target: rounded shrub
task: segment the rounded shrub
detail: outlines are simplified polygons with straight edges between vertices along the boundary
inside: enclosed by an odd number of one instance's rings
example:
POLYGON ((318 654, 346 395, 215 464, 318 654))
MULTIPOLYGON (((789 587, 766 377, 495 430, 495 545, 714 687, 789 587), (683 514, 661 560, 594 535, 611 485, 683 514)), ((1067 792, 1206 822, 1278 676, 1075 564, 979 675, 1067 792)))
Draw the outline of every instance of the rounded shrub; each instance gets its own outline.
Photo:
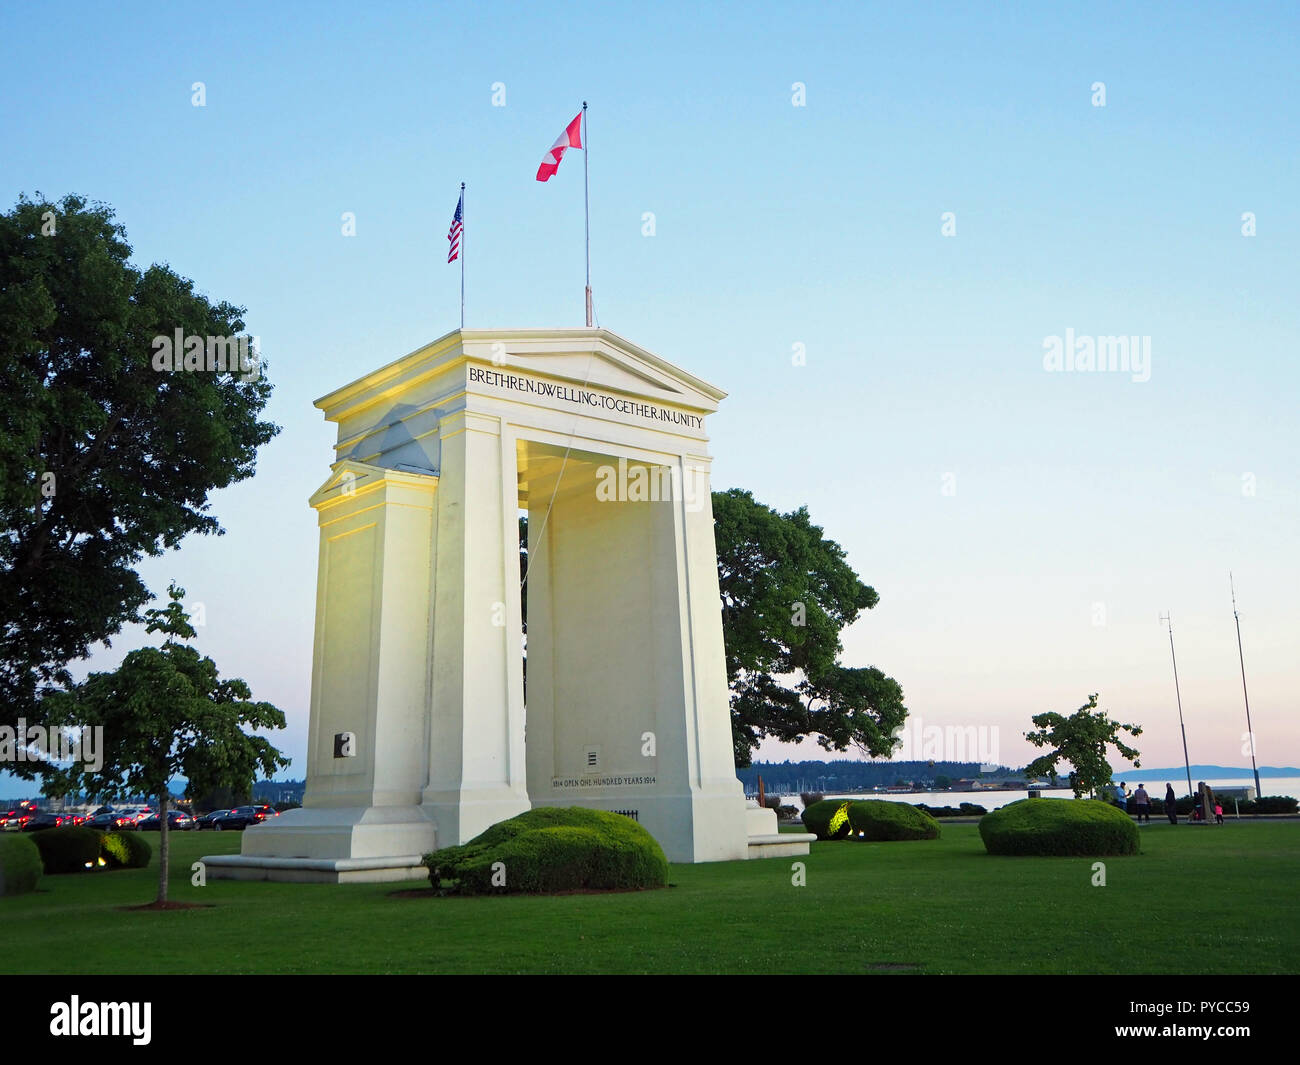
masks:
POLYGON ((51 875, 86 871, 87 865, 94 869, 100 856, 101 833, 91 828, 81 826, 46 829, 31 833, 29 837, 39 850, 45 874, 51 875))
POLYGON ((40 879, 43 869, 40 851, 30 837, 16 834, 0 834, 0 896, 20 894, 34 890, 40 879))
POLYGON ((139 832, 108 832, 103 835, 100 844, 100 855, 105 858, 109 869, 126 868, 144 868, 148 866, 152 855, 152 845, 139 832))
POLYGON ((847 805, 847 820, 840 819, 833 832, 830 826, 838 810, 845 805, 844 800, 827 799, 806 808, 803 813, 803 823, 808 830, 816 834, 819 840, 850 839, 869 842, 932 839, 939 838, 940 825, 932 816, 910 804, 881 800, 850 801, 847 805))
POLYGON ((1091 856, 1129 855, 1138 853, 1140 835, 1136 823, 1120 809, 1102 800, 1029 798, 1014 802, 985 815, 978 825, 987 852, 996 855, 1091 856))
POLYGON ((628 890, 666 886, 669 866, 660 845, 644 828, 624 815, 582 808, 541 807, 494 825, 468 843, 433 852, 423 858, 434 888, 449 894, 544 893, 584 890, 628 890))

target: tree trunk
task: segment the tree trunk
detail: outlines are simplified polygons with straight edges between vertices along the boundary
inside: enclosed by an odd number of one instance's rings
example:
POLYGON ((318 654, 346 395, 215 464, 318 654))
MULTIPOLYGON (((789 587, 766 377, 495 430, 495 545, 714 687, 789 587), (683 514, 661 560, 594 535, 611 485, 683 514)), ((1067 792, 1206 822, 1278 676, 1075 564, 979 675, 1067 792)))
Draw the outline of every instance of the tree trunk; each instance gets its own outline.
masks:
POLYGON ((169 834, 167 813, 168 809, 168 795, 165 789, 158 799, 160 826, 159 883, 157 902, 164 904, 168 901, 168 874, 169 834))

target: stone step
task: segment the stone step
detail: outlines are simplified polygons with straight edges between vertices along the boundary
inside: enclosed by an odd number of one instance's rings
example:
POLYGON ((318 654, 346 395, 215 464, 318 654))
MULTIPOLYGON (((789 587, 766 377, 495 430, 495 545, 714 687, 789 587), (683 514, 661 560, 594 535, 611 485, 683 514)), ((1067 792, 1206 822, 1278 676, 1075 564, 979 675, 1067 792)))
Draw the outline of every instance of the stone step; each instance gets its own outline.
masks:
POLYGON ((747 859, 774 858, 809 855, 809 844, 818 838, 813 834, 789 833, 753 835, 748 837, 747 859))

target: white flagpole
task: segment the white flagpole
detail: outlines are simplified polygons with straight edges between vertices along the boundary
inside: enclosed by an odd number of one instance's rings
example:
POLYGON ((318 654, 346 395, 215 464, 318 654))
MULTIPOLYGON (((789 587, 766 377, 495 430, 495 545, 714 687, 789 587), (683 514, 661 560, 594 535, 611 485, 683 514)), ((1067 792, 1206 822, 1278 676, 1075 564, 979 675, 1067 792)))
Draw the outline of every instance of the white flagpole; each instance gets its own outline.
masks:
POLYGON ((589 214, 589 175, 588 170, 589 148, 587 113, 588 106, 585 100, 582 106, 582 123, 584 162, 584 203, 586 242, 586 286, 585 293, 586 315, 586 327, 591 328, 593 323, 591 277, 590 272, 590 237, 589 214))
POLYGON ((465 183, 460 181, 460 328, 465 329, 465 183))

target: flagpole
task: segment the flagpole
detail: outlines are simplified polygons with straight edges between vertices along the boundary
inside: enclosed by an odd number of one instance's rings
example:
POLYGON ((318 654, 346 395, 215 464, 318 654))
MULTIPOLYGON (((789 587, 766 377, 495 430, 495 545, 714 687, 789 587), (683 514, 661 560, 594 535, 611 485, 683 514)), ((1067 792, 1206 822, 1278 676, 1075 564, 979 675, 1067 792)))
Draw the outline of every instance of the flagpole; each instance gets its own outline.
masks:
POLYGON ((1190 765, 1186 739, 1185 725, 1183 717, 1176 664, 1176 657, 1172 632, 1172 622, 1170 613, 1166 613, 1160 617, 1168 626, 1171 649, 1171 659, 1173 666, 1177 701, 1185 760, 1189 797, 1193 797, 1195 803, 1190 773, 1190 765))
POLYGON ((585 292, 586 326, 591 329, 593 323, 590 266, 589 190, 589 173, 588 169, 589 149, 589 137, 587 117, 588 104, 585 100, 582 105, 583 123, 584 180, 584 199, 586 259, 586 287, 585 292))
POLYGON ((1239 652, 1243 685, 1243 695, 1245 702, 1248 726, 1248 737, 1250 742, 1252 765, 1257 798, 1262 798, 1262 793, 1259 774, 1256 762, 1255 747, 1255 741, 1250 713, 1244 668, 1244 655, 1242 648, 1239 619, 1235 601, 1235 586, 1230 572, 1230 586, 1239 652))
POLYGON ((460 181, 460 328, 465 329, 465 183, 460 181))

